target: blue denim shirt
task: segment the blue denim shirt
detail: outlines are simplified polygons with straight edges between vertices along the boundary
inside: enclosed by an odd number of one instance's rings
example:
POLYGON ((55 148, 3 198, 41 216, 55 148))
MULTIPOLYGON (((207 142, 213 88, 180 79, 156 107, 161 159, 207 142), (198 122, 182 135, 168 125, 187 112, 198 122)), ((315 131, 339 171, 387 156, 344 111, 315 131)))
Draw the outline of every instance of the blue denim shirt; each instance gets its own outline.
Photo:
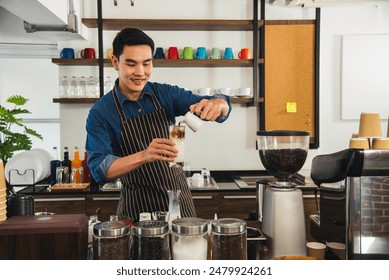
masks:
MULTIPOLYGON (((121 133, 120 118, 115 105, 111 91, 98 100, 89 111, 86 123, 87 136, 86 143, 86 150, 88 153, 88 165, 95 181, 100 184, 105 183, 105 175, 111 163, 119 157, 121 141, 121 133)), ((119 101, 122 105, 124 113, 128 119, 134 118, 142 115, 150 113, 156 110, 151 97, 153 91, 166 113, 168 118, 174 123, 176 123, 175 116, 184 116, 189 110, 190 105, 197 103, 202 99, 223 98, 228 102, 230 110, 227 116, 223 117, 219 117, 216 121, 220 123, 227 119, 231 111, 230 97, 224 95, 204 96, 199 96, 192 93, 192 92, 176 86, 151 82, 147 82, 138 101, 132 101, 126 98, 120 91, 117 85, 119 80, 115 81, 115 89, 118 94, 119 101)))

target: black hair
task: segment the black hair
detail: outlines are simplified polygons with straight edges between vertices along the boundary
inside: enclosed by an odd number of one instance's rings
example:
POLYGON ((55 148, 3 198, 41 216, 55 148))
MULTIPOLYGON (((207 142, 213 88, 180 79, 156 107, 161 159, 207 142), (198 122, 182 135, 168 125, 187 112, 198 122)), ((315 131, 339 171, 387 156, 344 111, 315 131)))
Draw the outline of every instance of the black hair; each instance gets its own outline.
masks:
POLYGON ((116 36, 113 42, 113 55, 114 55, 118 58, 123 52, 124 46, 145 45, 151 46, 150 47, 153 54, 154 52, 154 42, 147 34, 140 30, 135 28, 126 28, 122 30, 116 35, 116 36))

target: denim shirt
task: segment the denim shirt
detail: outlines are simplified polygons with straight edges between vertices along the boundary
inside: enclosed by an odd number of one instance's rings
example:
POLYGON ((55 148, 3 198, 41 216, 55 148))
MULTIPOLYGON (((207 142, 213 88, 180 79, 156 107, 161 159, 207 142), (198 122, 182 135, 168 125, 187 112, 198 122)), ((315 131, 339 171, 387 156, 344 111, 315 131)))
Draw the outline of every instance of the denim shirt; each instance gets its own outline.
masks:
MULTIPOLYGON (((121 131, 120 118, 115 105, 111 90, 98 100, 89 111, 86 123, 87 136, 85 149, 88 153, 88 165, 94 179, 97 183, 102 184, 106 182, 105 175, 110 165, 119 157, 121 141, 121 131)), ((217 118, 215 121, 221 123, 227 119, 231 111, 230 97, 220 94, 212 96, 198 96, 189 91, 179 87, 172 85, 148 82, 145 86, 138 101, 131 101, 120 92, 117 79, 115 83, 115 91, 117 92, 119 101, 122 105, 125 116, 130 119, 156 111, 151 95, 154 93, 171 122, 176 124, 176 116, 184 116, 189 110, 190 105, 197 103, 203 99, 222 98, 226 100, 229 106, 229 111, 226 116, 217 118)))

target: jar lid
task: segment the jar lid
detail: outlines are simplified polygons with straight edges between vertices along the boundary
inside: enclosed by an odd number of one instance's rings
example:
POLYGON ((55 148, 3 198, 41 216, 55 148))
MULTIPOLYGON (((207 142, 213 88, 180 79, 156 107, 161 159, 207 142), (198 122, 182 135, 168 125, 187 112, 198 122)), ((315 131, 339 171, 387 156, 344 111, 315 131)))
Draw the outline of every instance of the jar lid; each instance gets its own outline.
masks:
POLYGON ((217 233, 226 234, 237 234, 242 233, 246 231, 246 223, 244 220, 231 218, 222 218, 224 219, 219 219, 212 222, 212 231, 217 233))
POLYGON ((104 222, 96 223, 93 227, 93 231, 94 235, 104 237, 118 237, 126 235, 130 232, 130 227, 127 223, 120 221, 108 221, 104 222))
POLYGON ((135 234, 143 236, 154 236, 163 234, 167 233, 169 229, 169 225, 166 221, 158 220, 145 220, 147 221, 142 221, 135 223, 133 229, 135 234))
POLYGON ((179 218, 172 221, 172 231, 179 234, 188 235, 195 235, 207 232, 208 228, 208 223, 206 220, 199 218, 191 217, 187 217, 185 218, 179 218))

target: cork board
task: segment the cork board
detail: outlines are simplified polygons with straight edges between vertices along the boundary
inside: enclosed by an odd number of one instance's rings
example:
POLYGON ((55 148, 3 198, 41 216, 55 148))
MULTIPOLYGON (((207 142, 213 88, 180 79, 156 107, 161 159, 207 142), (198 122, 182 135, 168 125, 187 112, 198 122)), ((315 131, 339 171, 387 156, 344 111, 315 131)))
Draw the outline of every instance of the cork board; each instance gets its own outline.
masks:
POLYGON ((310 138, 315 137, 314 132, 314 126, 315 122, 314 118, 315 74, 315 23, 293 24, 284 23, 286 24, 270 24, 265 26, 265 77, 266 81, 265 86, 265 126, 267 130, 277 129, 298 130, 310 131, 310 138))

